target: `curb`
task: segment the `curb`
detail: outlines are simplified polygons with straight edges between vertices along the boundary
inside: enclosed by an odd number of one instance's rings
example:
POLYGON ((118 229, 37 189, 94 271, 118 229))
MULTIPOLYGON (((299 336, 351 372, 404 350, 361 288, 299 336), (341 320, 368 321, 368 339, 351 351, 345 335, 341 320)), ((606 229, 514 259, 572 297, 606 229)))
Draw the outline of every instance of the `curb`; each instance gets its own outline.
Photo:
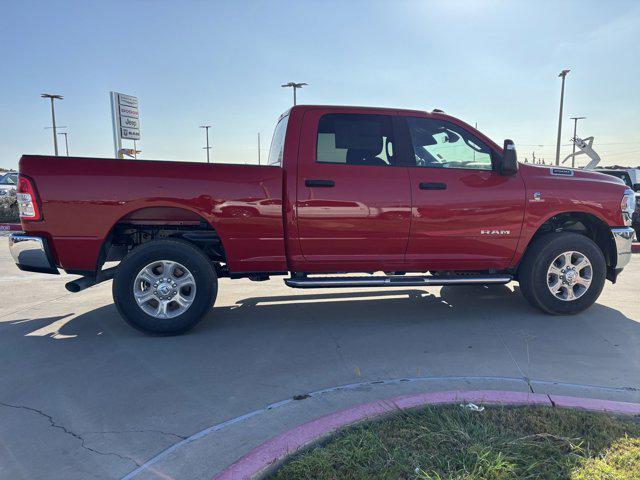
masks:
POLYGON ((541 405, 553 407, 581 409, 609 413, 631 415, 640 415, 640 404, 584 398, 510 391, 444 391, 402 396, 359 405, 332 413, 306 423, 282 433, 260 445, 215 476, 213 480, 250 480, 302 448, 330 435, 337 430, 358 422, 396 411, 429 405, 470 402, 497 405, 541 405))
POLYGON ((4 223, 0 223, 0 231, 21 231, 22 229, 21 224, 4 223))

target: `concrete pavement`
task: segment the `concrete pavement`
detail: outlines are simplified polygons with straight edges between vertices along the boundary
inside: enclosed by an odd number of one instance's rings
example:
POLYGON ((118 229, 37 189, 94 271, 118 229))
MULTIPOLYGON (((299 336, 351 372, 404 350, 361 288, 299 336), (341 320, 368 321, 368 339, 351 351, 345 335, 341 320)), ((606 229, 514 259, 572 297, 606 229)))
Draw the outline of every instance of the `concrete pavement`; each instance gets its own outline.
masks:
POLYGON ((244 280, 221 280, 218 301, 208 318, 188 335, 167 338, 149 337, 129 328, 117 315, 107 283, 76 294, 68 294, 63 286, 67 278, 19 272, 10 261, 5 238, 0 241, 0 478, 30 479, 43 478, 208 478, 261 442, 293 426, 339 408, 401 394, 454 389, 500 389, 575 395, 640 402, 640 303, 636 295, 640 274, 640 258, 636 255, 615 286, 608 283, 597 305, 574 317, 550 317, 533 310, 517 292, 517 284, 497 287, 451 287, 422 289, 297 291, 286 288, 279 277, 259 284, 244 280))

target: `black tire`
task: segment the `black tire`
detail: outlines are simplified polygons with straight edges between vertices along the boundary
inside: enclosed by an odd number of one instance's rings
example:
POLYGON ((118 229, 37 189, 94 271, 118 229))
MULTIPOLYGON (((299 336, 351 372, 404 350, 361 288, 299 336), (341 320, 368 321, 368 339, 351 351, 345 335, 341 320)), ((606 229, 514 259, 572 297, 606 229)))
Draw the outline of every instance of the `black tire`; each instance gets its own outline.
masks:
POLYGON ((531 305, 547 313, 557 315, 567 315, 579 313, 592 305, 598 298, 603 288, 606 277, 606 264, 604 256, 599 246, 586 236, 575 233, 563 232, 544 235, 535 240, 528 248, 518 270, 518 278, 521 292, 531 305), (591 284, 577 299, 570 301, 559 299, 551 292, 547 284, 549 267, 556 257, 567 251, 575 251, 586 257, 591 263, 591 284))
POLYGON ((112 289, 114 301, 120 314, 126 322, 135 328, 146 333, 161 335, 175 335, 184 333, 196 325, 211 309, 215 300, 217 292, 217 277, 214 269, 208 257, 199 249, 187 241, 176 239, 163 239, 149 242, 137 247, 124 258, 120 264, 114 278, 112 289), (172 318, 158 318, 148 314, 138 305, 134 296, 134 282, 139 272, 149 264, 163 260, 169 260, 184 265, 195 278, 195 294, 191 305, 181 314, 172 318))

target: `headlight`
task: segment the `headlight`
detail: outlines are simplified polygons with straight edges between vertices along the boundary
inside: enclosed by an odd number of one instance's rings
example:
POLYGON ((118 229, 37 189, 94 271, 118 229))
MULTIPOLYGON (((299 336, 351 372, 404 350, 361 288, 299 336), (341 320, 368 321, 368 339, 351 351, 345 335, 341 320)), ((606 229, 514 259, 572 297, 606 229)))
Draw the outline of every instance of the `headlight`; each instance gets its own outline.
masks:
POLYGON ((627 226, 631 225, 632 221, 632 216, 635 210, 636 205, 635 194, 630 188, 625 191, 621 201, 621 208, 622 214, 624 221, 627 226))
POLYGON ((629 189, 625 191, 625 192, 622 198, 621 205, 621 210, 626 213, 633 213, 635 210, 635 193, 629 189))

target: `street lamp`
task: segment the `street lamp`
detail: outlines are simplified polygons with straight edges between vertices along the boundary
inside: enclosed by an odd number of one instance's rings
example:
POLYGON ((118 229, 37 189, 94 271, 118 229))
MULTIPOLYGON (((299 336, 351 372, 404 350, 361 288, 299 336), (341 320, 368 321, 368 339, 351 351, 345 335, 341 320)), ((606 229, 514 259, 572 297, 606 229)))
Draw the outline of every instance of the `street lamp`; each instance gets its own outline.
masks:
POLYGON ((43 98, 49 98, 51 101, 52 125, 53 130, 54 150, 56 156, 58 156, 57 136, 55 119, 54 100, 57 99, 63 100, 63 96, 55 94, 50 94, 44 93, 40 95, 43 98))
POLYGON ((577 137, 577 124, 578 120, 585 119, 587 118, 585 117, 571 117, 571 120, 574 120, 574 129, 573 140, 573 144, 572 155, 573 153, 572 160, 572 168, 576 167, 575 166, 575 155, 576 147, 575 140, 577 137))
POLYGON ((289 83, 281 85, 281 87, 285 88, 289 88, 289 87, 293 89, 293 104, 295 107, 296 103, 296 90, 301 88, 304 86, 309 85, 306 83, 287 82, 289 83))
POLYGON ((68 141, 68 133, 66 132, 61 132, 57 134, 60 135, 64 135, 65 141, 66 154, 67 158, 69 156, 68 141))
POLYGON ((561 135, 562 120, 563 108, 563 103, 565 82, 566 75, 571 71, 568 69, 564 69, 559 75, 562 79, 561 95, 560 104, 559 114, 558 131, 557 137, 556 156, 556 160, 555 162, 556 166, 559 166, 560 149, 561 135))
POLYGON ((207 156, 207 163, 210 163, 210 151, 211 147, 209 145, 209 129, 212 126, 208 125, 202 125, 198 128, 203 128, 205 129, 206 137, 206 147, 202 147, 206 150, 207 156))

